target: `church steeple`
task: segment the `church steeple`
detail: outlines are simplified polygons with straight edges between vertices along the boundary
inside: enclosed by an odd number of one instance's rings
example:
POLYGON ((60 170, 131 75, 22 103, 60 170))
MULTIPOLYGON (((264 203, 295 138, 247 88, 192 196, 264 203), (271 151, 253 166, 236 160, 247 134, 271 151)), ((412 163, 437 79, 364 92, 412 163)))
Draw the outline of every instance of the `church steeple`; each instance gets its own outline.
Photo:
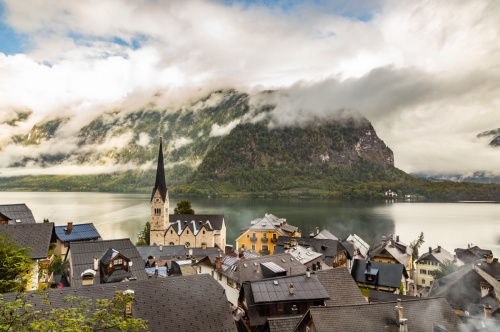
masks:
POLYGON ((158 190, 163 201, 167 200, 166 199, 168 189, 166 185, 164 166, 163 154, 162 143, 162 138, 160 135, 160 143, 158 156, 156 176, 155 185, 153 189, 150 202, 152 201, 157 190, 158 190))
POLYGON ((150 245, 156 244, 157 245, 164 244, 164 233, 169 224, 169 204, 168 189, 166 185, 164 165, 162 143, 162 138, 160 135, 160 143, 158 157, 156 176, 155 185, 153 189, 150 202, 151 206, 150 233, 150 245))

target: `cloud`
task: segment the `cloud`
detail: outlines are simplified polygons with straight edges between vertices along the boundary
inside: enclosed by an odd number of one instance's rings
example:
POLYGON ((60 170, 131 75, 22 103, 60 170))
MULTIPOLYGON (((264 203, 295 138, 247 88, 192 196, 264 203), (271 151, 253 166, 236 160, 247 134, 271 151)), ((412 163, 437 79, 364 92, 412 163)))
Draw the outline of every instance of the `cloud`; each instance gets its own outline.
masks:
POLYGON ((237 119, 232 121, 226 125, 220 125, 216 124, 216 123, 212 125, 211 131, 209 136, 211 137, 224 136, 230 133, 230 131, 236 127, 241 121, 241 119, 237 119))
MULTIPOLYGON (((57 116, 70 119, 54 140, 75 137, 79 129, 104 112, 112 110, 130 111, 147 105, 158 108, 178 107, 220 88, 233 88, 255 94, 265 89, 278 90, 269 100, 277 105, 273 115, 275 125, 295 124, 304 119, 359 114, 371 120, 379 135, 395 152, 396 165, 406 171, 453 171, 492 170, 499 157, 474 138, 477 133, 498 127, 500 68, 500 3, 495 0, 442 1, 408 0, 309 2, 273 5, 262 2, 250 3, 190 0, 177 2, 100 0, 65 2, 54 0, 5 0, 4 23, 14 31, 28 37, 30 47, 23 54, 7 55, 0 53, 0 113, 24 110, 33 112, 28 120, 17 127, 2 124, 0 142, 4 148, 0 153, 2 160, 13 154, 12 148, 5 148, 10 134, 26 134, 34 124, 57 116)), ((214 94, 208 99, 192 106, 201 109, 218 102, 219 95, 214 94)), ((224 135, 234 123, 224 127, 214 126, 211 135, 224 135)), ((252 97, 252 103, 268 102, 259 95, 252 97)), ((37 151, 20 149, 26 153, 41 154, 37 151)), ((144 136, 139 142, 147 144, 144 136)))

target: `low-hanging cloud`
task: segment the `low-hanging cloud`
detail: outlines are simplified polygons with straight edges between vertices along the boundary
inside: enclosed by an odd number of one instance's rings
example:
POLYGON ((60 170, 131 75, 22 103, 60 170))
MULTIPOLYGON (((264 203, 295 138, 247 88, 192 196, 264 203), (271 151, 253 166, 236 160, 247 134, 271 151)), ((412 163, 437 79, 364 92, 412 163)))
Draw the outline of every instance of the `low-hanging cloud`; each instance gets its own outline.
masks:
MULTIPOLYGON (((498 171, 498 151, 485 146, 476 136, 480 132, 500 127, 498 116, 500 77, 500 2, 494 0, 454 1, 396 0, 299 3, 283 8, 279 5, 247 4, 207 1, 161 2, 150 0, 135 3, 112 0, 70 2, 27 0, 5 0, 4 24, 27 37, 26 43, 30 46, 24 54, 7 55, 0 52, 0 160, 15 160, 24 154, 36 157, 50 149, 64 151, 62 141, 72 141, 82 127, 104 112, 113 111, 125 112, 146 106, 163 110, 187 104, 200 109, 216 104, 222 95, 213 94, 209 99, 196 103, 199 97, 221 88, 232 88, 254 93, 252 104, 272 103, 277 105, 272 114, 273 125, 293 125, 305 120, 360 115, 370 119, 381 138, 395 151, 396 165, 406 171, 465 172, 480 170, 498 171), (10 142, 11 135, 24 135, 36 124, 56 117, 69 119, 50 142, 55 146, 49 149, 45 144, 13 151, 18 147, 10 142), (32 112, 27 120, 14 125, 7 124, 17 110, 32 112), (264 98, 258 92, 266 89, 277 90, 264 98)), ((109 138, 103 147, 118 148, 132 139, 126 135, 119 138, 109 138)), ((225 135, 235 123, 224 126, 214 126, 210 135, 225 135)), ((142 135, 137 143, 142 146, 149 144, 148 138, 142 135)))

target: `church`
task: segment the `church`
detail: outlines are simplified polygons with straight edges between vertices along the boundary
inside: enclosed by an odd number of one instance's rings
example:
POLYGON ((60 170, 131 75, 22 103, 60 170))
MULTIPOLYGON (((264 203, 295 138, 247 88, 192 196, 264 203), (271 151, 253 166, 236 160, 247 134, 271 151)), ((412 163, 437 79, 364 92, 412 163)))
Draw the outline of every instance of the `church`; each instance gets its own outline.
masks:
POLYGON ((183 245, 187 247, 200 248, 212 247, 216 246, 224 250, 226 242, 226 227, 223 215, 209 215, 169 214, 169 198, 165 175, 162 143, 162 139, 160 136, 160 142, 155 183, 150 200, 151 209, 150 230, 150 245, 183 245))

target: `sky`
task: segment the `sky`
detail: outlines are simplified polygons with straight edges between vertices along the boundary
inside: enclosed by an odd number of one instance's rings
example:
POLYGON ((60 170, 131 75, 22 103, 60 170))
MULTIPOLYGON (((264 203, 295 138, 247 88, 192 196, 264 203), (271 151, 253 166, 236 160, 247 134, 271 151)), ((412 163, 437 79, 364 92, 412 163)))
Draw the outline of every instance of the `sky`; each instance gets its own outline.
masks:
POLYGON ((222 88, 233 88, 251 94, 254 106, 259 104, 258 91, 270 89, 279 91, 272 97, 277 106, 272 114, 278 125, 290 125, 337 114, 361 114, 371 121, 378 135, 394 151, 396 167, 411 173, 456 173, 465 174, 479 170, 500 174, 500 150, 488 146, 488 138, 477 138, 477 134, 500 126, 500 0, 448 0, 228 1, 91 0, 73 1, 47 0, 0 0, 0 161, 0 172, 6 174, 6 161, 35 151, 20 149, 9 142, 12 135, 27 133, 35 123, 59 116, 71 117, 70 127, 48 146, 40 146, 38 151, 57 151, 75 143, 77 129, 102 112, 115 108, 132 109, 154 102, 160 105, 180 105, 222 88), (29 111, 33 114, 26 123, 14 127, 8 124, 16 111, 29 111))

